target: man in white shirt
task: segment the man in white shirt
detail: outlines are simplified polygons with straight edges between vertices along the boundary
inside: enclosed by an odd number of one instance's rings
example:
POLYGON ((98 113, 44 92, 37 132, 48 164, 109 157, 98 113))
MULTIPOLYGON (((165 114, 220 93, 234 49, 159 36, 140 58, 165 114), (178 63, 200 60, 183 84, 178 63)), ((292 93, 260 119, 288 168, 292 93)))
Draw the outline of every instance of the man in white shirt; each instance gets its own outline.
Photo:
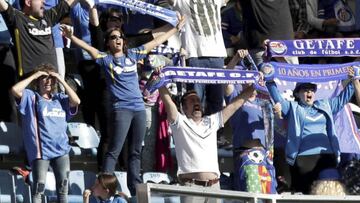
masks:
MULTIPOLYGON (((161 87, 159 91, 167 112, 167 118, 170 122, 170 126, 175 143, 175 148, 178 167, 178 179, 181 185, 196 187, 208 187, 220 189, 219 181, 220 173, 218 164, 217 143, 217 132, 239 107, 241 107, 252 94, 254 90, 253 85, 247 88, 222 110, 207 116, 203 116, 203 111, 201 106, 200 99, 194 90, 186 92, 182 98, 180 104, 183 114, 179 113, 176 106, 171 97, 166 87, 161 87)), ((205 201, 204 198, 196 197, 184 197, 181 202, 196 202, 205 201)))

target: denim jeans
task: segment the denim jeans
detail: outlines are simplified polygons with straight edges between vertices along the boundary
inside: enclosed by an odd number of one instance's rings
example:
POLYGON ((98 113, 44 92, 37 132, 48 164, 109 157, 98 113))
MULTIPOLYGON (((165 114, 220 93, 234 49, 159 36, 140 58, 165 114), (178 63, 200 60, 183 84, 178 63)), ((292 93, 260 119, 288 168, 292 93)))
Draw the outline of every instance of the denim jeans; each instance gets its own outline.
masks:
POLYGON ((50 164, 52 168, 55 176, 56 182, 56 186, 57 198, 59 203, 67 203, 68 191, 68 179, 70 168, 70 161, 69 156, 67 153, 66 155, 48 160, 44 160, 38 159, 32 162, 32 168, 33 179, 32 192, 32 199, 33 203, 41 203, 41 200, 43 193, 44 195, 47 173, 50 164))
POLYGON ((127 179, 128 187, 130 192, 132 196, 136 195, 136 184, 142 183, 140 176, 141 161, 141 153, 142 143, 145 135, 146 129, 146 114, 145 110, 141 111, 135 111, 127 109, 117 109, 112 112, 111 120, 112 120, 111 127, 112 125, 111 134, 108 150, 105 155, 103 167, 103 171, 112 173, 114 172, 118 157, 121 151, 129 130, 131 126, 132 131, 129 135, 128 140, 129 148, 128 156, 127 179))
MULTIPOLYGON (((187 90, 189 90, 194 89, 197 93, 197 94, 200 98, 201 102, 206 114, 208 115, 219 111, 223 108, 223 97, 224 93, 223 86, 220 84, 198 84, 194 83, 196 84, 188 84, 187 86, 187 90)), ((201 57, 199 58, 189 58, 188 61, 188 65, 192 67, 199 67, 216 68, 220 69, 224 67, 224 59, 220 57, 201 57)))

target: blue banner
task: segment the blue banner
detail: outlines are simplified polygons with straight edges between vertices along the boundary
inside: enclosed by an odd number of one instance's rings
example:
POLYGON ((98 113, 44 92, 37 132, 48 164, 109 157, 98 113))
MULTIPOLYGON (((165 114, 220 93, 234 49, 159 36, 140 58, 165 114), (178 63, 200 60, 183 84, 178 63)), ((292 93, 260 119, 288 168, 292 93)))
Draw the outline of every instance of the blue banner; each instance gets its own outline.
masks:
POLYGON ((147 83, 146 88, 149 92, 152 92, 164 85, 170 82, 198 83, 211 84, 237 84, 254 83, 258 81, 259 77, 259 71, 249 71, 237 70, 205 68, 195 67, 178 67, 168 66, 163 68, 159 74, 153 73, 147 83))
POLYGON ((110 4, 127 8, 141 13, 150 15, 165 21, 169 23, 175 27, 176 26, 178 21, 176 12, 162 7, 147 3, 143 2, 139 0, 95 0, 96 4, 110 4))
POLYGON ((357 68, 360 64, 360 62, 356 62, 341 64, 303 64, 299 65, 283 63, 273 62, 268 63, 264 63, 260 65, 260 71, 264 72, 265 80, 272 80, 273 78, 277 78, 281 80, 301 82, 324 82, 334 80, 343 80, 348 78, 348 68, 353 67, 356 69, 355 74, 356 75, 360 74, 357 68))
POLYGON ((272 40, 268 41, 266 45, 268 52, 267 54, 273 57, 296 56, 301 57, 340 57, 347 56, 360 57, 360 38, 330 38, 328 39, 312 39, 290 40, 272 40))

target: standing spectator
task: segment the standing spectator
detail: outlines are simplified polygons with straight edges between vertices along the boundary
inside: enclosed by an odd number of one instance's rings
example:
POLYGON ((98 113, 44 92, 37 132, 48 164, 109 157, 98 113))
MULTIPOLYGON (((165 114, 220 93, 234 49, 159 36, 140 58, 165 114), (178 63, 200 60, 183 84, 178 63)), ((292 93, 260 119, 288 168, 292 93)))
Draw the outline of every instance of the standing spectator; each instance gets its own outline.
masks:
POLYGON ((26 154, 32 170, 33 175, 32 196, 33 203, 40 203, 45 190, 46 178, 47 172, 50 164, 54 172, 56 180, 56 187, 58 202, 67 203, 68 187, 68 176, 70 169, 70 162, 69 155, 70 147, 68 143, 68 137, 66 132, 67 126, 67 121, 76 113, 80 100, 76 94, 66 82, 62 78, 51 64, 42 64, 35 68, 35 72, 27 78, 19 82, 12 87, 12 93, 17 99, 19 111, 22 117, 22 125, 26 154), (55 93, 58 83, 62 84, 67 94, 61 93, 55 93), (25 88, 33 82, 35 83, 35 91, 25 88))
MULTIPOLYGON (((11 87, 15 84, 16 78, 16 70, 15 59, 13 55, 13 48, 14 50, 12 39, 8 29, 2 15, 0 15, 0 68, 1 66, 0 73, 0 97, 2 98, 0 101, 0 121, 15 122, 16 120, 15 116, 16 114, 15 106, 13 104, 13 97, 10 92, 11 87)), ((8 0, 9 4, 12 5, 16 4, 17 1, 13 0, 8 0)))
POLYGON ((242 13, 240 3, 238 0, 234 0, 234 1, 228 3, 221 11, 221 17, 222 23, 221 21, 222 32, 226 49, 227 53, 227 56, 230 57, 234 56, 236 50, 243 48, 245 48, 244 40, 242 34, 243 27, 242 18, 242 13))
MULTIPOLYGON (((52 26, 52 33, 54 42, 56 57, 56 64, 55 64, 58 70, 58 72, 64 79, 65 77, 65 71, 66 73, 65 65, 63 49, 64 47, 64 43, 62 35, 60 29, 60 25, 61 24, 57 23, 56 24, 52 26)), ((44 8, 47 10, 52 8, 59 4, 59 1, 63 1, 61 0, 45 0, 44 3, 44 8)))
MULTIPOLYGON (((240 1, 243 13, 244 33, 245 39, 247 43, 247 48, 255 62, 257 66, 264 61, 262 59, 264 52, 263 42, 267 39, 276 40, 289 40, 293 39, 293 29, 291 17, 288 0, 242 0, 240 1)), ((297 57, 286 57, 285 59, 290 63, 294 64, 298 63, 297 57)))
POLYGON ((139 86, 137 71, 137 62, 145 57, 148 52, 165 41, 179 30, 184 25, 184 18, 180 18, 177 26, 164 34, 145 44, 139 47, 131 49, 127 49, 127 45, 126 40, 121 28, 115 27, 108 30, 105 36, 105 43, 109 49, 109 53, 101 53, 95 48, 87 44, 73 35, 71 31, 67 26, 63 26, 63 32, 76 44, 87 51, 93 57, 106 73, 107 86, 110 91, 112 102, 111 119, 112 135, 109 144, 108 151, 106 152, 103 167, 103 171, 108 172, 113 172, 119 155, 131 125, 132 131, 129 137, 129 149, 127 175, 128 183, 128 187, 132 196, 136 196, 136 184, 141 183, 140 172, 141 162, 140 164, 142 143, 146 129, 146 117, 145 108, 142 95, 139 86))
POLYGON ((310 24, 308 23, 307 14, 306 0, 289 0, 289 4, 292 20, 294 32, 294 38, 297 39, 302 39, 306 38, 307 34, 311 28, 310 24))
MULTIPOLYGON (((354 92, 354 86, 357 91, 360 86, 359 80, 353 79, 338 96, 330 99, 315 100, 315 93, 317 89, 317 85, 312 83, 297 83, 293 93, 296 101, 286 101, 281 95, 274 81, 268 81, 266 85, 273 100, 281 103, 283 116, 288 122, 286 150, 286 160, 291 165, 292 187, 295 191, 303 192, 305 194, 309 194, 312 182, 318 177, 320 171, 329 168, 335 168, 340 160, 339 142, 336 136, 333 115, 340 111, 343 107, 351 98, 354 92)), ((353 70, 349 69, 349 76, 353 77, 353 70)))
MULTIPOLYGON (((180 108, 183 114, 178 112, 177 107, 173 101, 167 88, 163 86, 159 90, 162 101, 163 99, 167 114, 167 118, 170 123, 170 127, 172 131, 172 135, 174 139, 176 155, 178 166, 178 179, 181 185, 204 188, 209 187, 216 189, 220 189, 219 180, 220 174, 218 162, 217 143, 217 130, 223 126, 225 122, 229 119, 238 108, 242 106, 251 95, 254 90, 252 86, 247 88, 228 105, 222 110, 207 116, 203 116, 200 99, 194 90, 186 92, 181 99, 180 108)), ((184 197, 181 201, 186 203, 193 202, 209 202, 200 197, 184 197)))
MULTIPOLYGON (((98 154, 97 153, 98 166, 101 171, 104 155, 107 150, 109 142, 109 134, 112 132, 106 132, 110 127, 105 125, 107 124, 109 119, 107 112, 109 112, 109 106, 111 102, 109 98, 110 97, 105 89, 106 82, 103 71, 97 67, 98 65, 93 63, 93 61, 87 61, 79 65, 80 74, 81 74, 84 80, 84 86, 85 92, 84 97, 86 98, 84 108, 87 112, 84 116, 87 121, 91 122, 95 122, 95 115, 96 113, 100 121, 101 135, 98 154)), ((111 7, 104 11, 99 17, 96 5, 91 4, 89 0, 84 0, 89 10, 89 28, 91 39, 91 45, 101 51, 105 51, 107 49, 104 41, 104 34, 108 29, 116 27, 122 28, 125 20, 122 12, 117 8, 111 7)), ((127 45, 128 48, 134 48, 146 43, 163 34, 173 27, 170 25, 165 25, 146 33, 135 35, 126 35, 127 45)))
MULTIPOLYGON (((265 116, 273 113, 272 109, 272 105, 269 100, 258 98, 258 93, 255 89, 247 100, 234 114, 230 119, 233 134, 234 174, 234 184, 235 190, 258 193, 271 194, 276 194, 276 185, 275 169, 272 163, 273 151, 273 129, 265 129, 266 127, 270 128, 270 125, 265 126, 265 122, 268 123, 273 122, 271 116, 265 116)), ((241 93, 241 87, 238 85, 229 84, 225 86, 225 100, 228 105, 232 101, 241 93)), ((237 58, 241 60, 250 54, 245 50, 238 50, 237 54, 233 59, 237 58)), ((228 64, 227 68, 233 68, 235 60, 233 60, 228 64)), ((278 104, 274 112, 280 112, 280 104, 278 104)), ((247 88, 244 84, 242 89, 247 88)))
MULTIPOLYGON (((222 68, 224 67, 224 58, 227 57, 221 27, 221 15, 220 11, 222 6, 223 6, 224 0, 206 0, 202 1, 188 0, 168 0, 171 5, 183 15, 185 16, 187 20, 185 26, 184 32, 181 36, 182 46, 187 51, 187 65, 193 67, 222 68)), ((211 114, 220 111, 223 107, 223 89, 222 85, 207 84, 192 84, 187 87, 188 90, 193 89, 196 91, 200 98, 202 106, 205 110, 205 114, 211 114)))
POLYGON ((33 68, 43 63, 49 63, 56 66, 57 62, 53 37, 51 28, 69 13, 71 4, 72 5, 75 0, 66 0, 62 1, 50 10, 44 10, 44 1, 40 0, 21 0, 23 10, 21 11, 14 8, 4 0, 0 0, 0 10, 11 33, 17 48, 17 56, 18 76, 25 76, 33 70, 33 68))
MULTIPOLYGON (((81 96, 83 101, 82 104, 83 121, 92 126, 97 126, 100 132, 100 143, 99 143, 97 156, 98 170, 101 171, 102 167, 103 157, 107 148, 109 130, 108 127, 109 116, 110 96, 106 88, 105 74, 100 67, 85 50, 77 47, 77 56, 79 56, 79 62, 77 66, 77 69, 82 78, 83 84, 83 90, 81 96), (98 120, 98 125, 96 123, 98 120)), ((90 13, 94 6, 87 0, 85 1, 81 1, 72 8, 71 15, 74 30, 74 34, 90 45, 97 47, 96 45, 97 41, 93 42, 90 32, 91 23, 91 17, 90 13)), ((99 40, 101 44, 101 50, 103 50, 103 38, 99 40)))

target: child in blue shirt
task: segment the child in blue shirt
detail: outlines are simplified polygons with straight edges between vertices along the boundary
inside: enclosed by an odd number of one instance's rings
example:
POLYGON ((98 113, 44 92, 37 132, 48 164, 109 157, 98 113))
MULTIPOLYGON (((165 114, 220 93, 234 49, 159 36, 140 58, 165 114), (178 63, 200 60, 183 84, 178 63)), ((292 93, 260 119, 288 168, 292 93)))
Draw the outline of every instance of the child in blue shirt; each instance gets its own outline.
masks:
POLYGON ((116 191, 116 189, 118 185, 116 176, 112 174, 104 173, 100 173, 97 177, 94 184, 91 188, 91 190, 88 189, 84 191, 83 196, 83 203, 127 203, 128 201, 126 195, 120 192, 120 193, 116 191))

